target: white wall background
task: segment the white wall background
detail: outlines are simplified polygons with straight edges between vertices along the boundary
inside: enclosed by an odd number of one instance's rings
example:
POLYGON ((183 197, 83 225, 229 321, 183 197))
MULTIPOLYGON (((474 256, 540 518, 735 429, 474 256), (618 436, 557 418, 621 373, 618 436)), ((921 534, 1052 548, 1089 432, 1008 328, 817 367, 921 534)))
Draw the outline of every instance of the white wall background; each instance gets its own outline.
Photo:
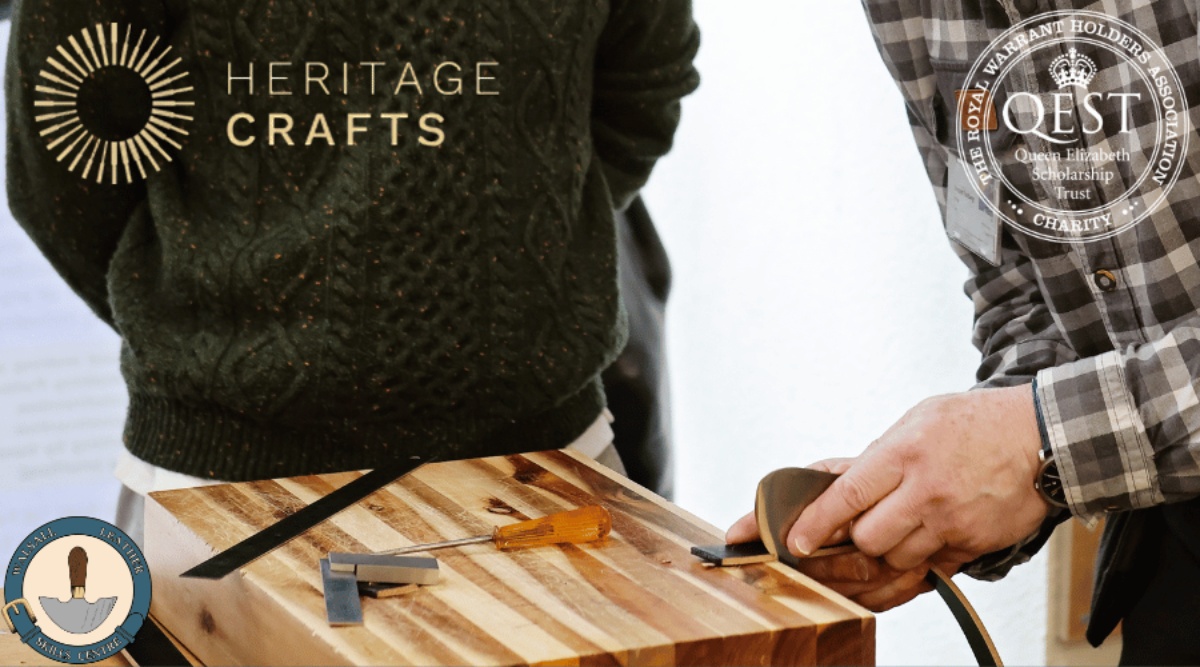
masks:
MULTIPOLYGON (((704 41, 698 63, 704 81, 699 92, 687 101, 675 152, 662 163, 645 195, 674 261, 676 280, 668 321, 677 450, 677 503, 724 528, 751 508, 758 479, 775 468, 857 453, 922 397, 969 388, 979 356, 970 344, 972 310, 960 287, 967 276, 942 234, 937 208, 907 126, 900 96, 879 58, 859 2, 808 3, 789 0, 695 0, 704 41)), ((1038 558, 998 585, 959 579, 1010 665, 1045 662, 1045 565, 1038 558)), ((948 611, 935 596, 878 617, 879 664, 970 664, 974 660, 948 611)))
MULTIPOLYGON (((127 397, 118 370, 119 339, 63 283, 9 215, 6 194, 0 190, 0 555, 5 560, 24 536, 43 523, 63 516, 82 515, 112 518, 118 487, 110 474, 121 445, 121 434, 127 397)), ((0 53, 6 53, 10 23, 0 22, 0 53)), ((0 126, 0 138, 7 128, 0 126)))
MULTIPOLYGON (((772 469, 858 452, 920 398, 970 386, 977 356, 969 344, 971 311, 960 287, 965 276, 940 231, 936 208, 907 130, 899 97, 878 58, 857 2, 805 4, 787 0, 695 0, 705 40, 699 62, 705 83, 687 103, 676 152, 663 163, 646 195, 676 265, 676 285, 669 318, 680 504, 723 528, 751 507, 756 482, 772 469)), ((117 488, 108 475, 119 446, 125 396, 117 369, 118 341, 59 280, 9 216, 0 206, 0 464, 0 550, 7 554, 24 534, 44 521, 72 514, 110 516, 117 488)), ((962 583, 1010 665, 1044 662, 1045 568, 1039 560, 999 584, 962 583)), ((878 618, 878 659, 881 664, 967 664, 973 660, 948 611, 932 596, 878 618)))

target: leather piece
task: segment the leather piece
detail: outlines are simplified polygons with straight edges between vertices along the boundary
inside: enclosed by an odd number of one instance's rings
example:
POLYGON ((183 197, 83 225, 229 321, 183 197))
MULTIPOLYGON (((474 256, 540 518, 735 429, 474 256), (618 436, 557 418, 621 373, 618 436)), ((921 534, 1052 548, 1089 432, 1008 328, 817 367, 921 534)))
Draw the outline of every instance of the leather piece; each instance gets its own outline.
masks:
POLYGON ((800 559, 792 554, 787 547, 787 537, 791 528, 805 508, 824 492, 838 478, 835 474, 804 468, 787 468, 774 471, 760 481, 757 492, 755 512, 762 539, 768 550, 782 562, 793 567, 799 567, 800 559))
POLYGON ((958 623, 980 667, 1002 667, 1003 664, 997 650, 981 620, 965 596, 950 577, 935 568, 930 570, 926 577, 926 581, 931 584, 950 610, 958 623))

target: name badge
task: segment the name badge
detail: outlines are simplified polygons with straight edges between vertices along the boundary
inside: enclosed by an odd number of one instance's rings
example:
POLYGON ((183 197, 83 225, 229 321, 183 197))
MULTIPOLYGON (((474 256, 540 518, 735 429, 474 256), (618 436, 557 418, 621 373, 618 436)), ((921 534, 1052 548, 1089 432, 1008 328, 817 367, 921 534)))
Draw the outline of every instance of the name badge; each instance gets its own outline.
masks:
POLYGON ((951 155, 948 166, 946 217, 946 232, 951 239, 993 266, 1000 265, 1002 220, 993 211, 993 207, 998 207, 1000 187, 994 179, 988 184, 986 192, 991 204, 981 198, 971 183, 962 163, 951 155))

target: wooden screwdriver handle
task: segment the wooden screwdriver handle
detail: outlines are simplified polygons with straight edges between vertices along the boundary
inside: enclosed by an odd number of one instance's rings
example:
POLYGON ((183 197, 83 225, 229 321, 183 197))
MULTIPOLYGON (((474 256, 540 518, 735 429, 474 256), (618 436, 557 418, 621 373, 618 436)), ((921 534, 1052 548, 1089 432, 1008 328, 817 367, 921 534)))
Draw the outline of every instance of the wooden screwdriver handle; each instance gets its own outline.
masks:
POLYGON ((68 560, 70 583, 73 590, 85 588, 86 584, 88 559, 86 551, 81 547, 76 546, 70 551, 68 556, 68 560))
POLYGON ((500 550, 507 550, 567 543, 579 544, 597 541, 607 536, 611 531, 612 522, 610 514, 603 506, 593 505, 570 511, 553 514, 545 517, 496 528, 492 537, 494 543, 500 550))

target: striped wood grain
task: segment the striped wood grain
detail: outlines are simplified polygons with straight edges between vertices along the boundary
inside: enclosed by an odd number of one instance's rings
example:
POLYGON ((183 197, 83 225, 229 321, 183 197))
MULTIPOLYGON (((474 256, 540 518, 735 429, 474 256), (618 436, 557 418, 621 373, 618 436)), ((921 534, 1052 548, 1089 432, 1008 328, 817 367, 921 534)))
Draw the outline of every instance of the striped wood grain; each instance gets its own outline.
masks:
POLYGON ((430 464, 220 582, 178 578, 181 572, 351 480, 358 472, 155 493, 147 506, 146 552, 154 577, 153 614, 203 661, 209 664, 639 664, 868 664, 874 661, 874 620, 870 613, 781 564, 765 564, 723 569, 707 569, 688 553, 692 545, 720 543, 721 532, 647 490, 574 452, 554 451, 526 455, 430 464), (440 551, 443 582, 395 599, 364 599, 364 626, 332 629, 325 621, 317 560, 331 551, 374 551, 490 533, 492 527, 598 502, 610 509, 614 533, 603 543, 500 553, 490 543, 440 551))

